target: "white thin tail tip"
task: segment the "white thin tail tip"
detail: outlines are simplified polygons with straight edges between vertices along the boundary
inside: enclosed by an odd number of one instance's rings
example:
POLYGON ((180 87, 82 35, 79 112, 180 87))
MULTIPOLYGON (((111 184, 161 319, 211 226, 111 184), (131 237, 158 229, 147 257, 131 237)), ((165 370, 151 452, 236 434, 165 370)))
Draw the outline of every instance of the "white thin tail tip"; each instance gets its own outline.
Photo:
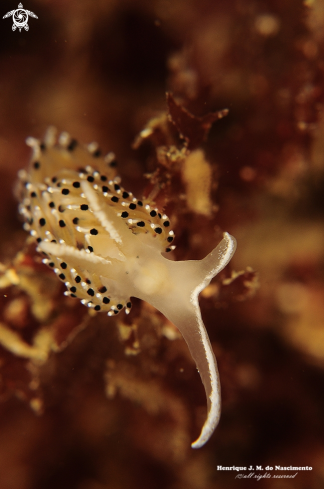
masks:
POLYGON ((200 437, 196 440, 196 441, 191 444, 191 448, 195 449, 199 449, 200 448, 205 444, 207 440, 206 441, 202 441, 201 442, 200 437))
POLYGON ((194 449, 198 449, 204 446, 208 441, 212 435, 216 426, 211 430, 209 429, 205 430, 203 426, 203 428, 200 435, 197 440, 192 443, 191 446, 194 449))
POLYGON ((197 440, 196 440, 190 445, 194 449, 198 449, 204 446, 209 440, 213 434, 216 427, 217 427, 220 417, 220 411, 218 411, 217 416, 216 418, 208 416, 208 417, 205 423, 197 440))
POLYGON ((196 449, 198 449, 202 447, 206 442, 207 441, 203 442, 200 441, 200 436, 196 441, 191 444, 191 448, 196 449))

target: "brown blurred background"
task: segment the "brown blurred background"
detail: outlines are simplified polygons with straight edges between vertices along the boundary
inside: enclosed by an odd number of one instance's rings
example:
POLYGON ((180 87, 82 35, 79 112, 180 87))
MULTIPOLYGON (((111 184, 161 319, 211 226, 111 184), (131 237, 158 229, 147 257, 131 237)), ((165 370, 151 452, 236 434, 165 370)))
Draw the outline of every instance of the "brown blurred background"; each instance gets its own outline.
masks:
MULTIPOLYGON (((2 276, 0 334, 0 489, 119 489, 123 488, 184 489, 250 488, 258 484, 267 489, 319 489, 324 487, 324 298, 324 147, 323 88, 324 4, 322 0, 147 0, 49 1, 25 0, 23 7, 35 13, 39 19, 29 18, 29 31, 12 31, 12 18, 0 20, 0 215, 2 276), (13 190, 18 170, 26 166, 30 152, 23 142, 27 136, 42 137, 48 125, 54 125, 86 143, 96 140, 105 151, 115 151, 123 186, 139 197, 148 185, 146 174, 154 172, 158 165, 155 142, 146 141, 136 150, 131 147, 137 135, 153 117, 162 117, 167 111, 165 93, 170 90, 179 103, 197 117, 228 107, 229 115, 213 124, 207 140, 201 144, 197 180, 208 166, 207 203, 203 210, 192 203, 182 166, 173 169, 165 211, 170 214, 176 237, 175 259, 201 258, 214 247, 222 230, 237 237, 238 248, 230 269, 201 294, 201 310, 218 360, 223 394, 223 413, 218 429, 205 447, 195 452, 190 447, 205 418, 205 399, 200 380, 183 340, 160 314, 136 300, 130 318, 89 317, 85 308, 62 295, 64 289, 39 261, 32 245, 25 246, 26 234, 19 219, 13 190), (314 470, 300 473, 293 479, 237 480, 234 472, 217 471, 217 465, 312 466, 314 470)), ((18 6, 14 1, 1 1, 1 17, 18 6)))

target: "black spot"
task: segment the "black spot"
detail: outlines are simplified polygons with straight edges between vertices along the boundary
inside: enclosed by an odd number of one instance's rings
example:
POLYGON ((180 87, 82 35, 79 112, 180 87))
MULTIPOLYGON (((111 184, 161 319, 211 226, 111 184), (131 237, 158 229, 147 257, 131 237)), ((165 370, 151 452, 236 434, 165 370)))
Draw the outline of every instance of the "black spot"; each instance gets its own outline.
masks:
POLYGON ((39 243, 43 240, 41 238, 37 238, 36 242, 39 243))
POLYGON ((129 203, 129 207, 131 210, 135 210, 136 208, 136 204, 135 203, 131 203, 130 205, 129 203))
POLYGON ((72 220, 73 224, 77 225, 79 222, 79 218, 75 217, 77 218, 75 218, 72 220))
POLYGON ((143 202, 141 201, 137 201, 137 203, 139 206, 143 206, 143 202))
POLYGON ((169 227, 170 223, 169 221, 164 221, 163 224, 165 227, 169 227))
POLYGON ((127 304, 127 308, 131 308, 132 307, 132 303, 131 302, 127 302, 126 306, 127 304))
POLYGON ((120 186, 118 184, 114 184, 114 189, 117 190, 115 191, 120 190, 120 186))
POLYGON ((122 304, 117 304, 117 309, 120 310, 124 307, 123 306, 122 304))
POLYGON ((48 265, 52 268, 54 268, 55 264, 52 262, 48 263, 48 265))
POLYGON ((108 188, 107 186, 103 186, 102 189, 103 192, 106 193, 107 193, 109 189, 108 188))
POLYGON ((68 145, 67 148, 68 151, 72 151, 76 148, 77 144, 78 144, 76 139, 72 139, 68 145))
POLYGON ((94 228, 93 227, 90 231, 90 234, 93 235, 98 235, 98 230, 94 228))
POLYGON ((60 220, 59 222, 59 226, 62 228, 66 226, 65 222, 63 221, 65 220, 60 220))
POLYGON ((89 207, 88 206, 87 204, 82 204, 80 207, 81 210, 86 211, 87 211, 89 207))
POLYGON ((94 308, 94 310, 99 311, 100 311, 101 308, 100 305, 96 305, 94 308))
POLYGON ((155 210, 153 210, 150 212, 150 216, 152 217, 155 217, 157 214, 155 210))
POLYGON ((91 154, 95 157, 99 157, 101 156, 101 152, 100 149, 98 149, 96 150, 91 154))
POLYGON ((110 303, 110 299, 107 297, 103 297, 103 303, 105 304, 109 304, 110 303))
POLYGON ((87 291, 87 294, 90 296, 94 296, 94 294, 95 294, 93 289, 91 288, 90 287, 87 291))
POLYGON ((86 277, 85 282, 90 285, 91 283, 91 281, 87 278, 86 277))
POLYGON ((143 221, 139 221, 138 223, 137 221, 137 226, 141 227, 145 227, 145 222, 143 221))
POLYGON ((74 182, 73 183, 73 187, 76 188, 80 188, 80 182, 76 181, 74 182))
POLYGON ((114 160, 108 164, 110 165, 108 166, 112 167, 116 167, 117 166, 117 162, 118 161, 114 160))
POLYGON ((103 181, 107 181, 107 177, 104 175, 103 175, 100 177, 101 181, 105 182, 103 181))
POLYGON ((41 227, 45 226, 46 224, 46 220, 44 218, 40 218, 42 219, 39 219, 39 223, 41 227))
POLYGON ((87 181, 91 183, 94 182, 94 177, 90 176, 88 176, 87 179, 87 181))
POLYGON ((43 143, 41 143, 40 146, 41 151, 44 151, 46 149, 46 145, 43 143))
POLYGON ((88 245, 88 249, 91 253, 92 252, 94 251, 93 247, 89 246, 88 245))
POLYGON ((37 196, 36 192, 31 192, 30 197, 33 198, 37 197, 37 196))
POLYGON ((33 166, 34 168, 34 169, 38 170, 40 167, 41 166, 39 162, 34 162, 33 166))
POLYGON ((111 201, 117 203, 119 200, 119 198, 115 196, 114 195, 111 199, 111 201))
POLYGON ((56 183, 57 181, 57 177, 52 177, 51 181, 52 179, 52 183, 56 183))
POLYGON ((69 189, 65 188, 63 189, 62 189, 61 193, 64 195, 68 195, 70 193, 69 189))
POLYGON ((129 193, 125 191, 124 191, 122 195, 122 197, 126 199, 127 198, 129 197, 129 193))
POLYGON ((162 229, 158 227, 157 227, 154 229, 157 234, 161 234, 162 233, 162 229))
POLYGON ((171 248, 165 248, 167 249, 164 251, 169 252, 171 251, 171 248))
POLYGON ((71 292, 75 293, 77 290, 75 286, 72 286, 70 289, 71 292))
POLYGON ((58 188, 61 187, 62 183, 61 185, 61 182, 58 182, 56 185, 58 188))
POLYGON ((112 311, 115 313, 113 314, 118 314, 119 311, 117 310, 112 311))
POLYGON ((158 213, 158 216, 161 220, 161 216, 162 217, 160 213, 158 213))
POLYGON ((167 239, 167 241, 171 243, 172 242, 174 238, 171 236, 170 235, 167 239))
POLYGON ((49 203, 49 207, 51 208, 55 208, 55 204, 53 201, 49 203))
POLYGON ((71 295, 70 293, 70 297, 74 298, 78 298, 77 297, 76 295, 72 293, 71 295))
POLYGON ((59 273, 59 277, 61 280, 65 280, 65 276, 62 272, 60 275, 59 273))
POLYGON ((60 265, 62 269, 66 269, 67 268, 67 264, 64 262, 63 261, 60 265))
POLYGON ((62 213, 63 213, 65 209, 64 206, 60 205, 59 204, 58 211, 62 213))
POLYGON ((80 283, 81 281, 81 277, 80 276, 76 276, 74 280, 75 280, 76 283, 80 283))
POLYGON ((129 215, 130 214, 126 211, 123 211, 121 215, 122 218, 127 218, 129 215))
POLYGON ((54 239, 50 241, 53 243, 57 243, 58 242, 54 239))
POLYGON ((103 286, 97 290, 101 293, 105 293, 107 290, 108 289, 104 286, 103 286))

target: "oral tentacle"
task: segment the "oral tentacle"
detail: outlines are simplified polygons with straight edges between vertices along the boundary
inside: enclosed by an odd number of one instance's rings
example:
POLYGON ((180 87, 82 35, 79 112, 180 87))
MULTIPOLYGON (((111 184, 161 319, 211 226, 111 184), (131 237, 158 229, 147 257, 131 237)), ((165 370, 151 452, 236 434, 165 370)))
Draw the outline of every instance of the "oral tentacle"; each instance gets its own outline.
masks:
MULTIPOLYGON (((226 266, 235 251, 236 241, 230 234, 224 233, 223 239, 215 249, 202 260, 192 261, 182 261, 174 262, 160 256, 159 265, 165 267, 164 278, 161 273, 156 274, 157 287, 150 286, 150 289, 155 291, 155 295, 145 292, 145 281, 141 290, 137 290, 134 295, 152 304, 159 310, 179 329, 189 348, 191 355, 195 362, 205 389, 207 400, 207 417, 199 437, 192 445, 193 448, 199 448, 207 442, 219 422, 221 407, 221 398, 219 376, 216 361, 205 326, 202 319, 198 299, 199 294, 210 282, 213 277, 226 266), (166 287, 166 283, 173 285, 166 287)), ((156 270, 160 269, 156 265, 156 270)))

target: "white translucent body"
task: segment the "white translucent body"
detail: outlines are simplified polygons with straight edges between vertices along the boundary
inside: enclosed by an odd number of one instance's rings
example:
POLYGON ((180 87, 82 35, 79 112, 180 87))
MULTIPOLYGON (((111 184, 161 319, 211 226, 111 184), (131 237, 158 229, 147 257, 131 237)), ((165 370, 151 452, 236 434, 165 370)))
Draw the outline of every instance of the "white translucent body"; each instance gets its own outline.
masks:
POLYGON ((94 216, 106 230, 105 236, 88 236, 89 244, 95 245, 96 253, 86 253, 71 246, 43 241, 38 248, 42 251, 62 258, 72 266, 83 268, 99 276, 103 284, 118 297, 136 297, 146 301, 163 313, 181 332, 197 365, 207 395, 207 419, 197 440, 191 445, 194 449, 204 445, 213 432, 219 420, 221 399, 219 380, 216 361, 201 315, 198 300, 199 293, 210 283, 211 279, 225 267, 233 255, 236 247, 235 239, 226 232, 217 247, 202 260, 172 261, 163 256, 160 248, 156 246, 156 240, 150 233, 134 235, 117 215, 112 207, 102 203, 94 190, 88 182, 83 181, 81 185, 86 198, 92 209, 94 216))

